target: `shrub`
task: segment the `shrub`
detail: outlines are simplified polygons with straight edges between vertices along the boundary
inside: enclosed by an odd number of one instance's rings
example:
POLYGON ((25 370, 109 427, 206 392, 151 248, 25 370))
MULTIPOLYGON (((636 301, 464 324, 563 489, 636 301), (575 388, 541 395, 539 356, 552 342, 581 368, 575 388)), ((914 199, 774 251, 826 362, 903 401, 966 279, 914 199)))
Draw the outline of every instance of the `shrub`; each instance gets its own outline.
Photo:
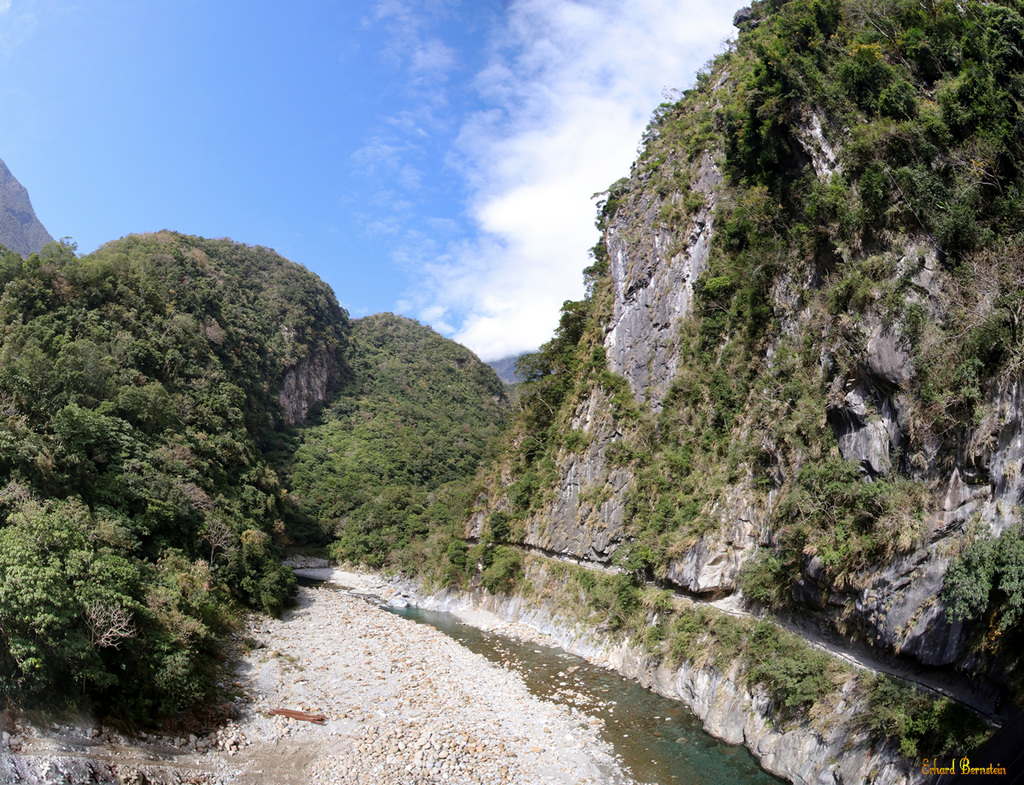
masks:
POLYGON ((849 58, 839 67, 839 75, 859 107, 870 114, 876 111, 881 93, 890 84, 894 76, 893 69, 885 62, 880 46, 876 44, 855 44, 851 49, 849 58))
POLYGON ((504 543, 509 541, 511 534, 511 517, 506 511, 496 511, 489 516, 488 523, 491 540, 496 543, 504 543))
POLYGON ((762 621, 755 627, 744 656, 749 680, 766 688, 783 716, 807 710, 834 689, 834 679, 842 671, 833 658, 826 654, 813 649, 797 636, 786 632, 770 621, 762 621))
POLYGON ((780 558, 769 551, 762 549, 757 555, 742 566, 738 578, 739 586, 745 597, 758 604, 772 608, 783 607, 791 598, 789 591, 794 580, 780 558))
POLYGON ((878 101, 878 112, 884 116, 897 120, 909 119, 917 115, 917 105, 914 87, 904 79, 897 79, 881 91, 878 101))
POLYGON ((997 538, 984 537, 975 542, 959 559, 952 562, 947 572, 941 597, 948 605, 947 614, 948 619, 978 619, 989 613, 997 630, 1004 632, 1016 626, 1024 615, 1024 525, 1018 524, 1006 530, 997 538))
POLYGON ((901 754, 909 758, 916 758, 925 754, 938 756, 950 754, 963 755, 980 745, 990 731, 976 714, 945 697, 938 698, 923 692, 914 686, 882 674, 859 677, 858 684, 868 695, 867 725, 875 739, 890 739, 898 744, 901 754), (922 747, 922 742, 927 742, 927 748, 922 747))
POLYGON ((482 583, 487 590, 493 594, 503 593, 507 594, 513 591, 524 574, 521 555, 517 549, 509 547, 497 546, 492 549, 490 556, 490 563, 483 572, 481 576, 482 583))

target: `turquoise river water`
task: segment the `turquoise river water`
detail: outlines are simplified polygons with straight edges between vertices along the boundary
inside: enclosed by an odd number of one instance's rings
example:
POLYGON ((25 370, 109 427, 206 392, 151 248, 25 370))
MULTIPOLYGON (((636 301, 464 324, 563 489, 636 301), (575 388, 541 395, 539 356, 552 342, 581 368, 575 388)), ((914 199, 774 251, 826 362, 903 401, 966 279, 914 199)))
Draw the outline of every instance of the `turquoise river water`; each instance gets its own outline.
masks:
POLYGON ((452 614, 411 608, 390 610, 414 621, 431 625, 475 652, 518 673, 532 693, 545 699, 578 707, 588 714, 604 719, 604 735, 638 782, 662 785, 776 785, 782 781, 761 769, 752 754, 744 747, 725 744, 706 733, 698 719, 681 703, 659 696, 612 671, 592 665, 583 659, 557 648, 523 642, 477 629, 461 622, 452 614))

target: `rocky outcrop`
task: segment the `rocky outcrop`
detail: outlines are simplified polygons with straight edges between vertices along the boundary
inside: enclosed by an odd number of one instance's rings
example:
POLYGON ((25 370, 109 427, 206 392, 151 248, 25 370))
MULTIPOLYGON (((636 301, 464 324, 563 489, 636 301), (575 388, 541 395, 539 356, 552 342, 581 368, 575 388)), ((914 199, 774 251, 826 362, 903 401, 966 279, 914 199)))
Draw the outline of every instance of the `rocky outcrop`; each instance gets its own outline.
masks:
POLYGON ((831 719, 840 723, 828 730, 819 730, 805 725, 779 728, 773 723, 771 701, 764 695, 737 684, 734 672, 723 674, 713 669, 682 666, 677 669, 653 667, 626 647, 622 647, 622 674, 635 677, 660 694, 682 700, 702 720, 707 732, 729 743, 745 745, 757 756, 765 769, 800 785, 855 782, 908 783, 921 779, 892 748, 872 747, 864 731, 852 732, 845 720, 852 719, 864 710, 854 697, 852 680, 845 685, 842 699, 831 719))
POLYGON ((679 228, 663 217, 679 209, 675 202, 681 199, 679 194, 660 195, 657 191, 640 190, 635 202, 619 210, 607 230, 606 237, 614 296, 614 309, 605 340, 609 368, 627 378, 637 398, 657 410, 678 369, 677 344, 680 320, 690 312, 693 298, 693 284, 706 267, 713 233, 717 188, 723 178, 711 153, 705 153, 700 160, 690 190, 703 200, 703 204, 685 224, 688 228, 680 239, 679 228))
POLYGON ((950 558, 961 546, 968 525, 973 522, 982 530, 997 536, 1016 520, 1015 508, 1024 493, 1024 483, 1019 470, 1024 460, 1024 403, 1021 399, 1021 382, 1017 378, 993 390, 988 401, 988 415, 964 436, 965 445, 951 471, 934 484, 937 508, 924 523, 923 544, 867 576, 865 587, 855 594, 849 619, 876 644, 914 658, 927 665, 957 665, 966 657, 971 630, 963 622, 949 620, 940 596, 950 558))
POLYGON ((720 509, 711 511, 722 523, 718 530, 701 536, 696 543, 682 555, 669 560, 665 579, 669 584, 693 594, 716 595, 735 592, 737 587, 736 581, 741 565, 755 553, 763 521, 763 514, 749 501, 753 495, 745 483, 730 490, 720 509))
POLYGON ((622 437, 608 415, 609 395, 600 388, 593 389, 588 399, 579 405, 571 427, 587 436, 588 444, 581 453, 564 451, 558 456, 559 479, 551 506, 528 521, 525 539, 526 544, 546 551, 606 563, 625 536, 625 517, 626 495, 633 475, 627 468, 612 466, 608 454, 609 446, 622 437))
POLYGON ((319 349, 312 352, 286 371, 279 393, 279 401, 285 412, 286 419, 289 424, 296 424, 305 421, 312 408, 323 403, 336 383, 339 369, 336 353, 325 349, 319 349))
MULTIPOLYGON (((618 545, 646 536, 661 586, 704 596, 738 595, 740 569, 759 551, 777 557, 756 563, 749 585, 765 601, 786 605, 804 631, 867 642, 895 662, 977 679, 979 691, 995 696, 1010 667, 979 648, 981 628, 949 618, 942 596, 948 568, 979 536, 998 535, 1019 522, 1024 489, 1024 376, 1021 372, 1018 246, 1011 244, 979 253, 940 243, 943 216, 925 221, 892 172, 901 165, 870 159, 887 178, 878 185, 856 145, 874 139, 885 156, 888 120, 877 122, 877 139, 839 125, 854 116, 870 125, 874 114, 829 116, 810 90, 805 106, 788 85, 769 95, 762 81, 728 81, 736 60, 722 59, 683 102, 656 115, 630 178, 614 185, 602 207, 603 247, 594 259, 608 265, 609 278, 593 289, 608 370, 625 378, 640 411, 620 436, 594 381, 577 408, 572 427, 588 433, 587 447, 557 455, 557 478, 541 513, 527 520, 526 544, 603 563, 618 545), (635 458, 612 468, 609 456, 620 438, 635 458), (837 484, 806 469, 818 462, 837 467, 837 484), (646 520, 630 520, 628 501, 634 486, 646 520), (859 519, 827 514, 829 504, 855 507, 859 519), (840 457, 860 470, 847 473, 840 457)), ((641 676, 665 690, 696 690, 687 697, 724 734, 790 760, 783 772, 797 781, 850 777, 864 762, 827 734, 794 742, 758 726, 758 698, 695 671, 674 688, 671 676, 641 676)), ((738 12, 735 23, 748 32, 763 10, 738 12)), ((765 71, 776 66, 747 53, 765 71)))
POLYGON ((40 250, 53 239, 38 219, 32 207, 27 190, 12 174, 4 162, 0 159, 0 245, 25 257, 40 250))

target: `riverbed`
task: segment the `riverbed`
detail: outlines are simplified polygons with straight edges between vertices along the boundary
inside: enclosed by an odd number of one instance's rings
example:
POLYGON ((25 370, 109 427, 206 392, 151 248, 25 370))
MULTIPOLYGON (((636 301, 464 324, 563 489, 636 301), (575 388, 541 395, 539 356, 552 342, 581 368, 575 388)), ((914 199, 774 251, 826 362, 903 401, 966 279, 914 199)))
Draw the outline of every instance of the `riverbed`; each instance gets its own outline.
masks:
POLYGON ((519 675, 468 649, 438 630, 385 611, 347 593, 324 588, 302 587, 297 605, 277 620, 253 614, 241 640, 247 650, 238 663, 234 681, 236 720, 211 732, 176 737, 148 736, 129 738, 88 720, 44 727, 21 723, 0 749, 0 782, 51 785, 86 782, 110 785, 137 782, 164 785, 397 785, 480 783, 484 785, 629 785, 632 781, 600 733, 601 720, 578 708, 548 701, 531 694, 519 675), (304 713, 316 723, 279 715, 280 709, 304 713))
POLYGON ((218 728, 176 737, 145 735, 129 738, 88 719, 40 728, 24 722, 0 747, 0 781, 39 785, 88 781, 102 785, 137 781, 160 785, 377 785, 381 783, 487 783, 495 785, 565 785, 579 783, 693 785, 767 785, 778 781, 760 769, 747 750, 715 741, 683 705, 656 695, 610 671, 564 652, 536 630, 477 611, 448 614, 405 608, 380 608, 374 594, 403 605, 396 588, 369 574, 345 575, 327 570, 327 577, 354 582, 361 596, 326 586, 303 586, 297 606, 276 620, 254 614, 240 640, 244 653, 238 663, 234 684, 236 720, 218 728), (305 712, 323 721, 311 723, 274 714, 279 709, 305 712))
POLYGON ((781 781, 761 769, 756 760, 745 747, 725 744, 705 732, 700 721, 683 705, 652 692, 610 670, 596 666, 555 646, 528 642, 475 628, 449 613, 421 610, 410 606, 393 612, 440 630, 467 648, 520 675, 531 693, 545 700, 578 708, 601 720, 601 737, 612 744, 615 753, 638 782, 662 785, 774 785, 781 781))
POLYGON ((392 612, 442 631, 470 650, 519 675, 532 694, 544 700, 582 710, 600 721, 601 738, 612 745, 615 754, 637 782, 667 785, 776 785, 783 781, 762 769, 754 756, 744 746, 727 744, 707 733, 699 719, 683 703, 658 695, 610 669, 563 651, 551 637, 523 623, 507 621, 487 611, 462 608, 453 613, 415 608, 416 592, 403 590, 404 584, 368 573, 326 568, 297 570, 300 580, 335 587, 381 605, 392 612))

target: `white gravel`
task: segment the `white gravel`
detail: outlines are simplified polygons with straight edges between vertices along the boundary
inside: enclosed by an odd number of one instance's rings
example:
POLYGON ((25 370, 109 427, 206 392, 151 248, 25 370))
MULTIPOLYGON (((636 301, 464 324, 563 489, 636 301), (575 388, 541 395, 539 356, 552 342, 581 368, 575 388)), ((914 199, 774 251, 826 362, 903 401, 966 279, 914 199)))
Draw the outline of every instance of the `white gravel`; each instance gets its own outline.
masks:
POLYGON ((52 727, 46 731, 26 726, 0 742, 0 781, 24 783, 127 783, 230 785, 398 785, 418 783, 623 783, 629 783, 608 745, 598 737, 600 721, 578 710, 532 697, 519 676, 469 651, 433 627, 406 620, 334 588, 301 588, 297 607, 276 620, 253 615, 245 635, 256 644, 239 665, 236 684, 246 695, 239 700, 240 719, 206 737, 127 739, 90 725, 52 727), (320 725, 269 715, 276 707, 324 714, 327 723, 320 725))
POLYGON ((597 720, 531 696, 518 676, 473 653, 430 626, 415 623, 375 608, 362 600, 329 588, 303 589, 298 608, 281 621, 262 622, 254 634, 268 646, 249 659, 255 711, 246 723, 250 737, 268 744, 298 741, 323 748, 307 769, 310 783, 418 783, 422 782, 549 783, 626 782, 606 744, 597 738, 597 720), (331 718, 325 726, 263 717, 263 712, 279 707, 322 713, 331 718))

